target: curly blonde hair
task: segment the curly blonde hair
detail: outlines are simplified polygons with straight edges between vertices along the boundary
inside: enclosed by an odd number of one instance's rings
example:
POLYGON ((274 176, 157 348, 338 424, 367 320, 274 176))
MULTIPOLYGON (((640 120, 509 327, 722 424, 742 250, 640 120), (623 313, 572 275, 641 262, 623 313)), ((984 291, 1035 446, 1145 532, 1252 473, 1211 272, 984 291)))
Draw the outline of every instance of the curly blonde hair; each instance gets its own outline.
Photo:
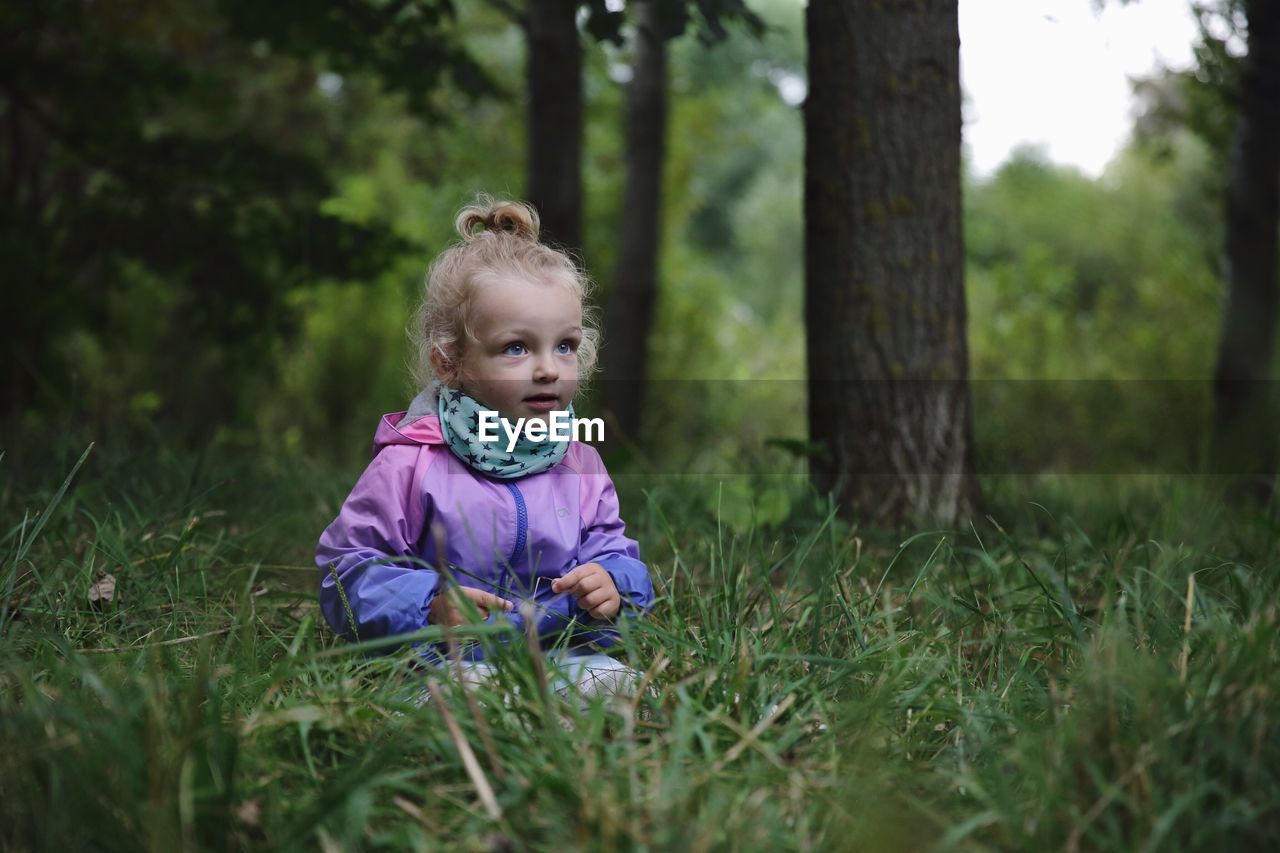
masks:
POLYGON ((569 287, 582 306, 582 338, 577 351, 580 390, 596 367, 599 339, 595 310, 586 301, 593 285, 568 254, 539 242, 540 220, 535 208, 523 202, 493 199, 483 193, 459 212, 454 225, 461 238, 438 256, 427 273, 425 295, 415 311, 409 334, 414 351, 413 376, 420 389, 429 387, 435 378, 447 386, 456 383, 466 341, 473 340, 469 315, 472 293, 482 278, 492 275, 518 277, 551 285, 562 284, 569 287), (446 367, 439 376, 432 365, 433 352, 446 367))

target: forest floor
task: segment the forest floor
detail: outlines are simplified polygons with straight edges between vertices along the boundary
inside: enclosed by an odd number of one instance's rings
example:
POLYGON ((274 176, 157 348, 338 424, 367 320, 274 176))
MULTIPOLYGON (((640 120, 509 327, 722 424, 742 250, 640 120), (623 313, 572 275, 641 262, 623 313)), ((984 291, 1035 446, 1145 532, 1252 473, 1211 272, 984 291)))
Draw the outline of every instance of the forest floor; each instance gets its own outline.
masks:
POLYGON ((356 473, 291 458, 187 454, 140 446, 114 452, 66 448, 35 463, 12 451, 0 468, 0 844, 1 849, 620 849, 1223 848, 1280 845, 1280 702, 1277 580, 1280 576, 1280 524, 1274 511, 1228 510, 1207 483, 1188 477, 1027 477, 985 482, 987 519, 959 530, 860 530, 803 501, 779 522, 728 527, 691 484, 670 480, 620 485, 629 534, 639 539, 661 597, 653 615, 630 628, 622 657, 645 674, 647 689, 637 700, 566 703, 539 688, 539 658, 518 634, 477 634, 500 666, 497 681, 468 693, 443 680, 437 700, 418 704, 425 675, 405 648, 378 656, 334 637, 317 610, 312 550, 356 473))

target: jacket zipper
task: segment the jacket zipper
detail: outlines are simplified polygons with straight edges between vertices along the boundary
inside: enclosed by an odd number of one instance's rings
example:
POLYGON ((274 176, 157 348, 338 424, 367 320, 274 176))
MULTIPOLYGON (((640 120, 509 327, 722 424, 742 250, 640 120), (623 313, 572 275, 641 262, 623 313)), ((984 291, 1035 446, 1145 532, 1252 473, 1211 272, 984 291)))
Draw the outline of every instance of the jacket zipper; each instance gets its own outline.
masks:
POLYGON ((515 502, 517 515, 517 533, 515 546, 508 562, 513 571, 519 558, 526 548, 528 520, 527 508, 522 493, 514 483, 505 483, 510 491, 515 502))

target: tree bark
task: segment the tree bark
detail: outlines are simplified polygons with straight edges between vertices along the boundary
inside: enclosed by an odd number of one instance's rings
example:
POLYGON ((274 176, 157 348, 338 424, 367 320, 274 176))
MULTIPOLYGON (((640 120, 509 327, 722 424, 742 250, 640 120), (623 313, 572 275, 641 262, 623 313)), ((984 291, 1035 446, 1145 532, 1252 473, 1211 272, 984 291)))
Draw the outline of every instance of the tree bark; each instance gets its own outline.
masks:
POLYGON ((844 516, 877 523, 897 524, 920 519, 949 525, 977 512, 981 497, 973 471, 961 209, 961 98, 959 80, 958 0, 882 0, 876 3, 811 0, 806 13, 810 89, 805 105, 805 236, 806 314, 810 436, 818 451, 810 465, 817 488, 833 493, 844 516))
POLYGON ((540 213, 543 241, 577 253, 581 247, 583 103, 583 54, 575 19, 578 3, 574 0, 529 0, 525 27, 528 46, 527 65, 529 99, 528 122, 527 199, 540 213))
POLYGON ((649 341, 655 314, 660 243, 663 164, 665 156, 667 113, 666 45, 657 28, 653 3, 640 3, 635 5, 635 37, 632 78, 626 90, 625 162, 626 174, 617 263, 605 315, 606 345, 602 351, 606 381, 602 396, 606 414, 612 418, 611 432, 634 441, 640 429, 648 377, 649 341))
POLYGON ((1277 458, 1272 370, 1280 294, 1280 262, 1277 255, 1280 224, 1280 9, 1273 0, 1247 0, 1248 52, 1242 63, 1238 111, 1228 177, 1225 250, 1228 293, 1214 379, 1215 406, 1213 448, 1214 471, 1240 476, 1238 493, 1265 501, 1273 492, 1277 458))

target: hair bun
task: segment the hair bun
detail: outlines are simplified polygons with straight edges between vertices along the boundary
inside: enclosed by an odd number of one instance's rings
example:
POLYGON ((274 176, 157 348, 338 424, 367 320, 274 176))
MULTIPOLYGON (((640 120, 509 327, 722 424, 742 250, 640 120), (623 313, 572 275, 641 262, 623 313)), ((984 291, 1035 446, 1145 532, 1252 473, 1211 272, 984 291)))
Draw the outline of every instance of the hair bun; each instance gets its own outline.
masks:
POLYGON ((537 242, 540 230, 540 219, 535 209, 530 205, 521 202, 502 200, 496 201, 482 194, 472 203, 462 209, 454 225, 464 241, 469 243, 487 232, 504 232, 531 242, 537 242), (477 231, 477 224, 482 228, 477 231))

